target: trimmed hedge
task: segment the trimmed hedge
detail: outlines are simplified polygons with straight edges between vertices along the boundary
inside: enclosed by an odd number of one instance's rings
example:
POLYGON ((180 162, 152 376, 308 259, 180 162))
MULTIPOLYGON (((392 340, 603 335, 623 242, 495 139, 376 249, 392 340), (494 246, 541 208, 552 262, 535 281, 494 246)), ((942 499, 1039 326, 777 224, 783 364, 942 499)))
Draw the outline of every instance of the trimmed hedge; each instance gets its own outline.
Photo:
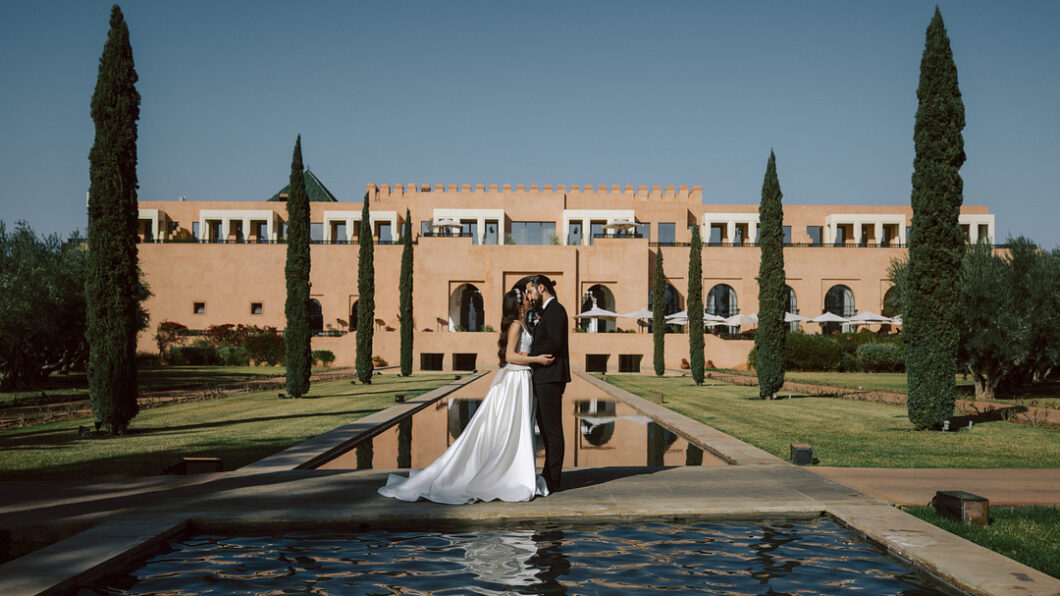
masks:
MULTIPOLYGON (((904 347, 899 336, 880 336, 870 333, 852 333, 846 334, 812 335, 801 333, 788 333, 785 348, 785 369, 793 371, 803 371, 850 372, 854 371, 875 372, 904 372, 904 347)), ((757 351, 753 348, 748 357, 748 367, 754 370, 757 360, 757 351)))

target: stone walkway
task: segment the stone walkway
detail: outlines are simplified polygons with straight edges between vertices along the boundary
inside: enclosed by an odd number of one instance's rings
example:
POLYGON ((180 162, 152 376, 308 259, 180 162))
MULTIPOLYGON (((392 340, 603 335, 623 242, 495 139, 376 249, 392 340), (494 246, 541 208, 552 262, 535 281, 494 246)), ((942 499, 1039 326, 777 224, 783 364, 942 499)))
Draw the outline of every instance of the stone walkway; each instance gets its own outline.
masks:
MULTIPOLYGON (((425 502, 405 503, 380 497, 375 490, 384 483, 387 471, 320 471, 300 468, 303 463, 340 449, 384 420, 424 406, 474 380, 468 378, 366 418, 234 472, 196 477, 139 479, 127 482, 35 487, 23 482, 0 485, 0 522, 6 527, 20 519, 43 523, 65 519, 96 525, 70 538, 0 566, 0 595, 62 593, 150 548, 156 542, 193 527, 195 531, 218 532, 249 528, 272 530, 321 528, 348 529, 409 527, 470 528, 493 525, 595 522, 606 520, 658 519, 669 520, 714 519, 812 518, 828 514, 900 558, 972 595, 1060 594, 1060 581, 954 536, 890 506, 886 499, 847 486, 849 478, 830 479, 823 471, 793 466, 756 448, 598 380, 582 376, 590 383, 680 432, 734 465, 715 467, 570 469, 564 476, 565 491, 526 503, 484 503, 454 507, 425 502)), ((946 484, 940 489, 970 489, 946 484)))

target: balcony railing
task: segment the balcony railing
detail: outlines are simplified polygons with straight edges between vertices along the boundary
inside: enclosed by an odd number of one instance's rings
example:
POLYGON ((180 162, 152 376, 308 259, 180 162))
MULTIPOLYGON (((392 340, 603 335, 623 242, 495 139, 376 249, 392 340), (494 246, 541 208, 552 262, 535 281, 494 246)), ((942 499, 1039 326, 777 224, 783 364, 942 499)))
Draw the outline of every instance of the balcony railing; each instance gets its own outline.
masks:
POLYGON ((463 238, 471 238, 473 237, 472 233, 468 232, 455 233, 453 232, 421 232, 419 235, 422 237, 440 237, 463 238))
POLYGON ((600 233, 592 234, 592 239, 639 239, 644 238, 644 235, 640 233, 618 233, 614 234, 600 233))
MULTIPOLYGON (((894 242, 889 243, 835 244, 813 243, 804 243, 784 242, 783 247, 806 247, 829 248, 907 248, 906 244, 894 242)), ((761 246, 756 242, 704 242, 703 247, 748 247, 752 248, 761 246)), ((690 247, 690 242, 650 242, 648 246, 655 247, 690 247)), ((995 248, 1004 248, 1006 245, 994 245, 995 248)))

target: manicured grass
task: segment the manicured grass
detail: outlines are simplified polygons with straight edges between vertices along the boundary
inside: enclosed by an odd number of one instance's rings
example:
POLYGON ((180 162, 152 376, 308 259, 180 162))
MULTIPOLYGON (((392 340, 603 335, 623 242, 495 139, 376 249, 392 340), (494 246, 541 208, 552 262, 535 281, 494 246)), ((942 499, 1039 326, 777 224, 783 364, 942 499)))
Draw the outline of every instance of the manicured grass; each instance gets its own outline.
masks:
POLYGON ((452 374, 405 377, 382 375, 375 377, 371 386, 353 385, 347 380, 313 384, 308 398, 280 400, 277 390, 238 394, 216 400, 187 402, 143 410, 132 422, 127 436, 78 436, 78 426, 93 424, 89 418, 0 431, 0 480, 61 480, 97 479, 109 476, 155 475, 182 456, 214 456, 222 458, 226 470, 234 469, 279 451, 304 440, 393 405, 395 393, 406 393, 411 397, 431 390, 452 380, 452 374))
POLYGON ((940 517, 932 507, 917 506, 904 508, 910 513, 952 533, 1054 577, 1060 578, 1060 508, 1043 506, 1007 507, 991 507, 990 512, 992 523, 985 527, 968 526, 956 521, 940 517))
MULTIPOLYGON (((221 384, 236 383, 257 379, 285 375, 285 367, 215 366, 167 366, 161 367, 142 368, 137 372, 141 390, 146 391, 203 387, 221 384)), ((48 398, 79 399, 88 399, 86 374, 82 372, 66 374, 57 374, 50 376, 48 380, 27 391, 0 392, 0 407, 30 401, 38 403, 55 399, 41 400, 41 392, 47 394, 48 398)), ((322 372, 335 369, 315 368, 313 372, 322 372)))
POLYGON ((648 399, 658 393, 664 394, 665 406, 783 458, 790 458, 790 443, 810 443, 821 466, 918 468, 929 467, 1005 468, 1030 468, 1055 467, 1060 458, 1060 431, 996 421, 976 424, 973 429, 953 432, 916 431, 909 422, 904 408, 867 402, 829 398, 800 397, 773 401, 759 400, 756 388, 715 383, 696 387, 688 377, 658 377, 642 375, 608 375, 608 382, 648 399))

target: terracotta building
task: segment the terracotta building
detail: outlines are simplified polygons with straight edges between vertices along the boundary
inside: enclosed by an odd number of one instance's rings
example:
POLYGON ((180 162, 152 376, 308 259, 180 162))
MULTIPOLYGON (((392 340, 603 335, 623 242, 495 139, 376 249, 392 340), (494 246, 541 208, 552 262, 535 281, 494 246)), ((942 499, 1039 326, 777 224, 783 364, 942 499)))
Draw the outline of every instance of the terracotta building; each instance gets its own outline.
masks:
MULTIPOLYGON (((414 269, 415 361, 422 369, 461 370, 496 366, 502 294, 529 274, 544 273, 557 282, 558 298, 572 316, 594 306, 621 314, 651 308, 650 293, 656 251, 662 251, 667 284, 666 313, 684 310, 691 228, 699 224, 703 238, 703 296, 708 312, 722 316, 757 313, 758 205, 703 205, 701 187, 482 185, 367 185, 365 196, 371 213, 368 225, 361 221, 361 203, 338 201, 310 171, 305 172, 311 203, 313 324, 319 331, 312 348, 334 351, 337 365, 353 365, 356 335, 348 332, 356 322, 358 239, 368 232, 376 239, 376 326, 373 352, 394 365, 399 360, 398 306, 401 247, 399 235, 409 209, 416 248, 414 269)), ((139 340, 140 351, 158 351, 152 338, 157 324, 168 319, 198 330, 217 324, 236 323, 284 327, 286 188, 265 201, 140 201, 140 264, 153 295, 145 304, 152 321, 139 340)), ((828 310, 844 316, 866 311, 887 314, 887 269, 892 259, 903 256, 912 214, 909 205, 875 206, 784 205, 785 257, 790 312, 813 318, 828 310)), ((570 346, 572 366, 611 370, 651 370, 653 344, 644 319, 571 320, 570 346)), ((715 327, 706 338, 706 359, 721 367, 742 367, 754 342, 739 334, 744 328, 715 327)), ((964 206, 959 220, 969 242, 994 239, 994 216, 984 207, 964 206)), ((666 364, 675 369, 688 354, 687 335, 675 333, 666 336, 666 364)), ((822 331, 817 323, 801 323, 808 334, 822 331)))

